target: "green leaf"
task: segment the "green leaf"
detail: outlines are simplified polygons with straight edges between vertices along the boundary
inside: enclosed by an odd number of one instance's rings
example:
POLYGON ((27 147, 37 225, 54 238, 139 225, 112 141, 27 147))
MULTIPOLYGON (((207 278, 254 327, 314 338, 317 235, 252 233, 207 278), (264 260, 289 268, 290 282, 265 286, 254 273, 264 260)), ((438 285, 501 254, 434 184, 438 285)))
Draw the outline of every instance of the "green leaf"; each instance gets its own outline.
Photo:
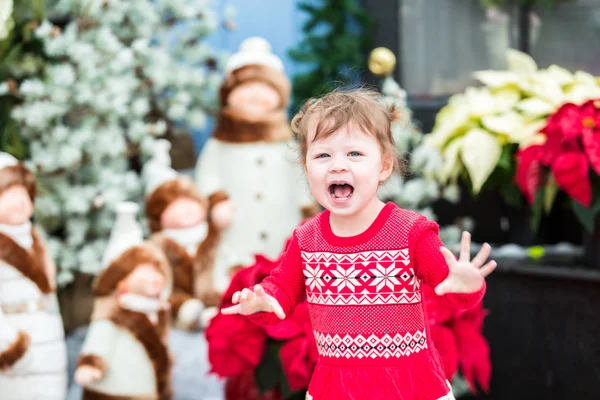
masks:
POLYGON ((550 173, 550 177, 547 182, 545 186, 544 211, 548 215, 551 211, 557 194, 559 190, 558 186, 555 181, 552 175, 550 173))
POLYGON ((255 379, 258 387, 261 393, 266 393, 282 383, 282 368, 279 353, 282 343, 269 339, 267 343, 267 347, 263 359, 255 371, 255 379))
POLYGON ((542 187, 537 190, 534 204, 532 209, 531 224, 530 226, 533 232, 537 232, 540 224, 543 211, 545 189, 542 187))
POLYGON ((600 210, 600 198, 597 199, 595 203, 590 206, 590 208, 587 208, 577 201, 571 198, 571 205, 574 212, 579 221, 583 226, 588 233, 593 233, 594 229, 594 224, 596 215, 600 210))

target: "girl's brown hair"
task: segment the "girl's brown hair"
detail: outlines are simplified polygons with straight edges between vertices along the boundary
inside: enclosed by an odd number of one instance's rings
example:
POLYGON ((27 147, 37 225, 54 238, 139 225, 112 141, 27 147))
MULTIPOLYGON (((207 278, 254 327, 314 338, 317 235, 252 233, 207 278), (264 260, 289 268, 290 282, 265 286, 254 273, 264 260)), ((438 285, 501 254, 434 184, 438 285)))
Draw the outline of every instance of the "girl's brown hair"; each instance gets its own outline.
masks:
POLYGON ((353 124, 365 132, 375 136, 380 145, 383 156, 381 160, 392 159, 394 171, 403 173, 402 163, 398 154, 391 131, 391 123, 401 120, 401 111, 394 105, 384 105, 382 99, 382 95, 375 91, 361 88, 348 91, 336 90, 318 98, 309 99, 304 106, 292 119, 291 126, 297 137, 303 164, 305 164, 308 145, 309 128, 315 129, 315 135, 313 141, 322 138, 328 137, 349 124, 353 124))

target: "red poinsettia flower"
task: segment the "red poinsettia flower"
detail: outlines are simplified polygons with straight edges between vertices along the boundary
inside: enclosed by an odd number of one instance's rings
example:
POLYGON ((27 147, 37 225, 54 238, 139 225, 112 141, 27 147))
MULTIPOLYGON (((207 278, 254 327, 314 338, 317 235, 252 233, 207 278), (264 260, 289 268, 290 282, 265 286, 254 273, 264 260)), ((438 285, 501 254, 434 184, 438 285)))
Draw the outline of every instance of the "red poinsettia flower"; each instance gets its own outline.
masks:
POLYGON ((476 393, 476 385, 480 387, 485 393, 489 392, 492 368, 489 344, 483 334, 483 321, 487 313, 480 302, 478 306, 458 314, 453 320, 451 324, 451 328, 455 335, 458 354, 458 361, 460 370, 468 384, 472 392, 476 393))
MULTIPOLYGON (((211 320, 205 333, 208 341, 209 359, 211 366, 211 371, 223 377, 229 377, 242 373, 246 370, 257 368, 265 354, 267 336, 263 328, 251 322, 247 317, 240 315, 224 315, 220 313, 211 320)), ((233 277, 227 290, 222 299, 221 308, 232 305, 232 298, 234 293, 245 288, 251 287, 260 282, 278 263, 260 255, 256 255, 254 265, 239 270, 233 277)))
POLYGON ((587 158, 583 152, 567 152, 558 155, 554 160, 551 167, 553 175, 557 183, 568 195, 587 207, 590 205, 592 192, 591 183, 589 177, 589 164, 587 158))
POLYGON ((546 135, 546 142, 542 145, 534 145, 520 151, 517 155, 517 161, 516 182, 530 204, 534 203, 537 190, 544 184, 549 170, 550 170, 558 186, 574 199, 588 208, 591 202, 592 192, 589 170, 590 166, 596 173, 600 175, 600 100, 591 100, 581 105, 577 105, 570 103, 565 104, 549 117, 547 125, 540 131, 546 135))
POLYGON ((534 204, 536 193, 542 183, 544 173, 542 168, 543 146, 537 145, 533 145, 517 153, 516 157, 517 161, 516 181, 520 189, 530 204, 534 204))
POLYGON ((218 313, 211 321, 205 332, 208 344, 208 356, 211 367, 211 372, 223 377, 229 377, 257 367, 264 356, 267 338, 264 329, 248 320, 244 315, 226 315, 218 313))
POLYGON ((491 360, 489 346, 486 339, 483 335, 483 319, 487 313, 481 302, 476 306, 466 311, 460 311, 448 306, 444 300, 435 294, 434 290, 426 284, 423 288, 423 297, 433 342, 441 357, 447 379, 451 380, 459 369, 474 394, 477 386, 488 393, 491 377, 491 360))
POLYGON ((307 388, 317 361, 318 354, 311 323, 307 303, 303 302, 298 305, 290 318, 270 327, 266 329, 267 335, 272 338, 284 342, 280 351, 280 356, 284 373, 287 379, 291 390, 294 391, 307 388))

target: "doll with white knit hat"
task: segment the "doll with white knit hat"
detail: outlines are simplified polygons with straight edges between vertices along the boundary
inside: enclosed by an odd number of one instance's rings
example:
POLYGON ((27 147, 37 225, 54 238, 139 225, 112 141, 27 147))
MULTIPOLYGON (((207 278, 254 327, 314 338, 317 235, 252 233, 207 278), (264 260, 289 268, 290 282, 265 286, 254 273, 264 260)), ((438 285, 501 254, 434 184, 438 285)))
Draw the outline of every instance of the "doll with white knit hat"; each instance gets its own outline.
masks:
POLYGON ((202 195, 191 178, 179 174, 171 168, 169 155, 170 143, 166 140, 160 139, 155 142, 152 159, 145 164, 143 174, 146 185, 146 199, 145 210, 152 233, 151 240, 163 250, 169 262, 174 278, 174 287, 170 300, 175 327, 185 330, 193 330, 206 326, 212 315, 216 314, 222 293, 214 288, 213 275, 214 261, 222 230, 231 222, 231 216, 227 208, 218 206, 227 200, 227 196, 222 193, 215 193, 208 198, 202 195))
POLYGON ((125 202, 117 204, 117 216, 103 260, 105 268, 95 279, 93 289, 96 296, 90 325, 78 359, 75 381, 84 387, 82 400, 102 399, 107 400, 162 400, 171 398, 171 356, 168 348, 169 308, 168 300, 172 287, 172 277, 168 263, 162 251, 152 243, 144 242, 142 229, 136 219, 139 207, 136 203, 125 202))
POLYGON ((31 223, 36 187, 35 179, 31 172, 8 153, 0 152, 0 398, 14 400, 42 399, 47 400, 64 400, 67 388, 67 357, 63 326, 56 297, 55 265, 47 254, 45 243, 31 223))
POLYGON ((221 206, 230 208, 233 218, 231 225, 224 231, 222 240, 219 246, 214 271, 216 288, 223 292, 228 287, 232 270, 236 267, 253 264, 255 254, 262 254, 272 258, 278 257, 291 233, 304 219, 317 212, 318 208, 308 190, 300 163, 295 160, 293 135, 289 125, 287 109, 291 93, 291 85, 284 71, 283 63, 271 50, 270 44, 261 37, 251 37, 242 42, 238 52, 230 57, 226 66, 226 77, 220 89, 220 107, 214 131, 201 152, 196 167, 196 182, 202 193, 209 195, 220 192, 228 195, 230 199, 221 206))

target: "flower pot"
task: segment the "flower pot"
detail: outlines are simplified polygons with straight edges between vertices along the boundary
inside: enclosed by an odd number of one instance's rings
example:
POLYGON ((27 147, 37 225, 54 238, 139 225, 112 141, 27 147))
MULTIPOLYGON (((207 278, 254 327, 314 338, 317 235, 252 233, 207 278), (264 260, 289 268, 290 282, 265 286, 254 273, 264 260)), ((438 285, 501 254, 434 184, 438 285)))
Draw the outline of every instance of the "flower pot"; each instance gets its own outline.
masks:
POLYGON ((225 400, 282 400, 281 396, 277 391, 273 390, 263 394, 261 394, 255 380, 254 370, 250 369, 236 376, 227 378, 225 386, 225 400))

